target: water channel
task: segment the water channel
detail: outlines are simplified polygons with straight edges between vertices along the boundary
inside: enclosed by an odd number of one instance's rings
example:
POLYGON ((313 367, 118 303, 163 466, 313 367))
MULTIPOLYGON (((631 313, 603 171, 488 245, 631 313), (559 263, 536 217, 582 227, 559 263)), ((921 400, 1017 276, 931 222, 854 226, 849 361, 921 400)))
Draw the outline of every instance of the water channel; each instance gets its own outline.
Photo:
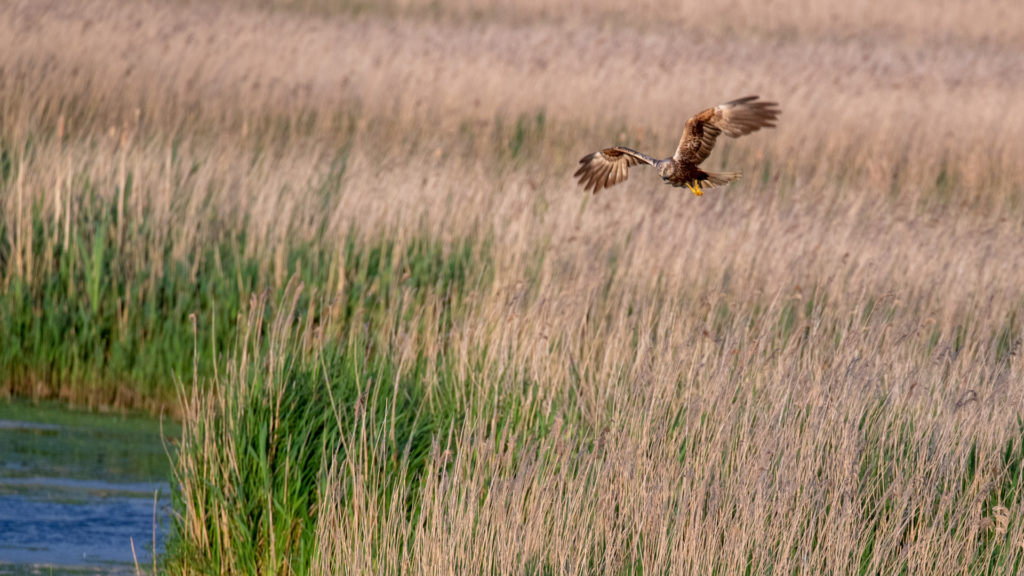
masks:
POLYGON ((169 481, 172 475, 164 438, 175 438, 179 430, 174 423, 152 419, 71 411, 54 405, 38 405, 17 401, 0 401, 0 575, 45 574, 136 574, 136 562, 142 573, 153 573, 154 541, 157 554, 162 551, 170 526, 169 481))

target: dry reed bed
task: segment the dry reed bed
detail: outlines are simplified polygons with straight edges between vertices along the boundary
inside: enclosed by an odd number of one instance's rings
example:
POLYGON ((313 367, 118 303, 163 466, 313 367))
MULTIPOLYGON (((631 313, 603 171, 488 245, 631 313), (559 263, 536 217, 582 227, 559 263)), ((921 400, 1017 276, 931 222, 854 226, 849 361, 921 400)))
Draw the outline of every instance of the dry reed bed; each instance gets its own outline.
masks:
MULTIPOLYGON (((670 150, 687 115, 708 104, 753 91, 781 101, 786 120, 772 139, 743 147, 773 156, 777 166, 799 178, 799 185, 831 181, 838 174, 855 174, 872 189, 909 188, 934 181, 944 165, 959 178, 960 192, 973 202, 1017 193, 1002 187, 1019 181, 1024 112, 1018 97, 1024 72, 1018 40, 948 43, 945 37, 958 29, 949 25, 924 38, 881 33, 865 38, 795 37, 789 40, 695 30, 684 33, 659 28, 615 30, 583 19, 557 24, 515 25, 485 18, 469 23, 398 18, 317 19, 278 13, 250 12, 217 5, 182 10, 177 6, 100 1, 80 8, 54 4, 7 5, 2 22, 6 92, 5 132, 54 126, 61 109, 70 108, 69 130, 89 133, 130 122, 137 107, 146 130, 172 134, 184 124, 196 129, 240 125, 268 111, 290 116, 306 110, 318 113, 312 130, 328 136, 339 127, 329 120, 342 113, 364 120, 387 117, 396 125, 391 135, 435 146, 438 134, 458 135, 486 128, 496 120, 543 113, 551 126, 630 127, 624 140, 670 150)), ((596 145, 571 132, 553 160, 559 165, 596 145)), ((983 11, 985 21, 1020 21, 1020 14, 983 11)), ((870 18, 850 26, 870 30, 870 18)), ((928 11, 956 15, 957 9, 928 11)))
MULTIPOLYGON (((571 237, 565 222, 594 222, 572 216, 579 199, 567 174, 581 154, 613 139, 667 155, 686 116, 710 102, 751 91, 782 101, 783 125, 728 149, 728 165, 749 172, 745 185, 699 204, 665 201, 668 191, 643 174, 596 204, 621 216, 593 228, 613 238, 637 225, 644 206, 663 202, 652 216, 672 214, 672 222, 639 227, 660 246, 702 246, 702 252, 734 249, 679 217, 706 221, 708 211, 731 220, 718 231, 733 238, 738 224, 756 239, 766 211, 801 222, 774 256, 803 250, 831 260, 848 254, 860 266, 878 259, 842 246, 842 235, 875 236, 882 260, 905 258, 942 269, 934 241, 1004 245, 1020 226, 1024 109, 1018 97, 1024 65, 1012 40, 947 47, 937 40, 880 35, 878 41, 813 39, 784 42, 756 37, 729 37, 607 30, 584 20, 561 26, 364 19, 349 22, 212 7, 190 9, 141 3, 93 2, 83 18, 64 4, 8 4, 3 10, 3 134, 9 143, 33 137, 33 148, 1 203, 16 253, 29 249, 19 239, 30 207, 40 203, 56 225, 73 207, 61 193, 86 175, 101 195, 112 196, 128 171, 139 193, 124 208, 137 225, 144 213, 154 231, 152 246, 173 242, 181 258, 218 228, 197 223, 174 231, 179 202, 190 221, 202 206, 213 206, 215 221, 238 222, 236 206, 244 205, 255 247, 314 229, 306 224, 323 210, 300 191, 323 176, 356 134, 351 169, 342 183, 343 195, 327 216, 340 230, 354 213, 371 229, 401 210, 414 220, 430 222, 438 194, 463 203, 458 194, 483 196, 496 224, 508 220, 501 210, 518 197, 491 199, 525 183, 551 212, 546 236, 571 237), (517 121, 533 122, 542 113, 542 127, 525 142, 526 160, 512 173, 502 165, 503 142, 517 121), (886 234, 915 235, 903 253, 888 250, 886 234), (676 245, 665 240, 663 226, 689 236, 676 245), (742 193, 759 180, 771 190, 756 196, 742 193), (174 145, 195 163, 171 162, 174 145), (804 237, 802 226, 819 228, 813 237, 804 237), (53 142, 62 121, 64 143, 53 142)), ((1002 273, 998 270, 963 269, 970 276, 1002 273)), ((769 268, 785 275, 791 267, 775 261, 769 268)), ((669 270, 672 259, 656 257, 669 270)), ((993 262, 1014 262, 994 254, 993 262)))
POLYGON ((323 14, 366 14, 401 15, 418 18, 477 22, 482 20, 497 19, 519 23, 555 22, 561 24, 584 21, 606 27, 671 29, 678 33, 709 32, 715 34, 746 34, 787 39, 814 37, 837 38, 895 36, 915 41, 938 37, 948 40, 1021 42, 1022 38, 1018 24, 1021 17, 1020 7, 1008 0, 958 1, 944 3, 940 9, 923 0, 887 4, 863 0, 847 2, 758 2, 751 0, 728 0, 711 4, 690 0, 667 4, 643 0, 626 5, 606 0, 595 0, 584 7, 568 2, 544 2, 540 0, 514 0, 506 2, 491 0, 451 0, 441 3, 424 0, 387 0, 369 3, 323 0, 236 0, 235 4, 323 14))
POLYGON ((336 468, 331 495, 351 489, 354 496, 327 498, 320 511, 320 566, 322 573, 441 573, 455 571, 522 573, 546 569, 564 573, 623 573, 640 566, 644 573, 770 572, 822 573, 960 572, 982 573, 993 542, 1021 543, 1018 497, 995 489, 1016 474, 999 458, 1006 441, 1019 436, 1021 364, 1018 357, 1005 364, 997 361, 988 326, 970 331, 958 352, 950 333, 931 346, 932 322, 890 299, 869 315, 867 299, 830 305, 800 319, 792 339, 780 338, 778 324, 788 300, 781 297, 758 312, 756 295, 736 302, 719 293, 706 303, 682 296, 660 301, 620 280, 605 297, 600 276, 543 284, 538 299, 525 306, 484 300, 482 312, 457 332, 456 358, 481 398, 516 396, 525 404, 520 428, 495 431, 495 414, 469 400, 469 422, 455 438, 438 437, 425 481, 414 496, 423 508, 415 518, 397 501, 378 501, 379 486, 390 480, 374 476, 375 462, 397 456, 374 449, 389 425, 369 419, 348 441, 362 449, 336 468), (533 420, 555 422, 543 441, 531 437, 533 420), (735 315, 721 320, 718 312, 726 301, 735 315), (981 460, 969 463, 972 444, 981 460))

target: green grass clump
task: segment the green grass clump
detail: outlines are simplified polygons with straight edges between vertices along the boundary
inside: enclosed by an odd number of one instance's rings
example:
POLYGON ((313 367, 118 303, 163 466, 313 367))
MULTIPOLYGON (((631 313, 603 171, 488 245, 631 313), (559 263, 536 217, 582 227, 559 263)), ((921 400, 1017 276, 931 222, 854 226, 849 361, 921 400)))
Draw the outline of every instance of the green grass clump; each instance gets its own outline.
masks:
MULTIPOLYGON (((376 488, 381 499, 389 502, 402 482, 417 482, 427 465, 431 443, 463 418, 458 399, 465 396, 444 357, 446 346, 442 341, 431 354, 419 347, 409 355, 396 355, 396 345, 387 339, 406 328, 425 336, 443 331, 466 288, 467 267, 479 272, 483 267, 467 247, 446 257, 430 242, 415 241, 401 255, 390 242, 364 250, 348 245, 349 295, 341 307, 335 336, 309 349, 299 330, 315 308, 300 288, 287 292, 283 307, 271 313, 264 298, 256 302, 241 327, 227 371, 204 387, 201 378, 184 402, 186 420, 177 465, 176 508, 181 512, 166 562, 173 571, 187 573, 258 573, 277 572, 308 573, 318 545, 317 527, 331 471, 339 464, 357 459, 349 452, 367 449, 351 439, 368 434, 375 438, 375 476, 388 479, 376 488), (402 286, 416 286, 415 307, 433 296, 442 304, 435 323, 426 326, 417 322, 418 317, 397 308, 392 294, 402 286), (402 277, 392 273, 397 263, 413 271, 402 277)), ((358 496, 347 491, 339 497, 344 501, 358 496)), ((418 505, 411 499, 404 504, 410 511, 418 505)))
MULTIPOLYGON (((65 244, 39 210, 31 210, 31 250, 32 265, 15 267, 16 255, 0 220, 0 275, 7 287, 0 295, 0 381, 7 393, 38 398, 58 397, 75 404, 156 411, 176 404, 174 381, 213 375, 217 352, 226 350, 235 339, 238 318, 253 295, 279 296, 284 287, 269 272, 269 257, 250 247, 245 229, 227 225, 209 242, 199 244, 187 260, 175 255, 174 243, 148 247, 145 225, 119 244, 116 203, 83 184, 79 215, 65 244)), ((467 264, 488 247, 469 240, 449 246, 420 236, 399 247, 393 240, 364 241, 352 230, 339 252, 322 243, 297 242, 281 245, 284 266, 277 276, 294 274, 307 287, 301 307, 316 299, 330 309, 343 333, 356 324, 367 334, 375 333, 384 305, 407 291, 417 298, 428 288, 443 291, 441 322, 450 324, 453 312, 450 303, 471 282, 487 282, 487 277, 467 278, 467 264), (324 295, 339 284, 341 301, 324 295)))

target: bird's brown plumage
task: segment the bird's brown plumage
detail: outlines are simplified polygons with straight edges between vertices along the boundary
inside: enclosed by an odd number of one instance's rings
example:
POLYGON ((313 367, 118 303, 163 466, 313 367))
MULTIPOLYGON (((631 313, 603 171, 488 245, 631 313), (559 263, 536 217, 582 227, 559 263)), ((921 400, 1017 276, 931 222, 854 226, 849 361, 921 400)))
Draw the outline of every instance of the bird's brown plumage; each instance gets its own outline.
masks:
POLYGON ((701 193, 701 187, 715 187, 738 179, 741 173, 714 173, 701 170, 698 166, 709 156, 718 136, 722 134, 736 138, 767 127, 774 127, 780 111, 777 103, 760 101, 757 96, 748 96, 707 109, 689 118, 675 153, 670 159, 658 160, 629 148, 619 147, 607 148, 583 157, 580 161, 580 166, 574 175, 585 189, 596 192, 624 181, 628 175, 628 168, 642 163, 655 166, 664 181, 674 186, 690 186, 696 195, 701 193))
POLYGON ((574 176, 579 178, 579 182, 587 190, 592 189, 595 193, 602 188, 607 188, 627 179, 627 168, 643 163, 650 165, 655 165, 655 159, 631 149, 623 147, 611 147, 588 155, 579 161, 581 166, 574 176))

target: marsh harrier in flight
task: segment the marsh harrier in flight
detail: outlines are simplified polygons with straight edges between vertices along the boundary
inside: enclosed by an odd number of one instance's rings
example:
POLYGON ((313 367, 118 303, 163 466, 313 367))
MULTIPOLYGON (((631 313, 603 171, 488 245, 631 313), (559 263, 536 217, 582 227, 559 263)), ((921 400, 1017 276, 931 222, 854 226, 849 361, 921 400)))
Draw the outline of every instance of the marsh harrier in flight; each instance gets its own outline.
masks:
POLYGON ((720 133, 736 138, 766 127, 774 127, 780 111, 776 102, 758 101, 758 96, 748 96, 707 109, 689 118, 675 154, 670 158, 659 160, 626 147, 613 147, 589 154, 580 160, 580 167, 574 175, 585 190, 591 190, 596 193, 603 188, 607 188, 626 180, 628 168, 642 163, 654 166, 663 180, 667 183, 677 187, 687 186, 697 197, 703 194, 703 188, 713 188, 741 178, 741 172, 715 173, 702 170, 698 166, 708 157, 720 133))

